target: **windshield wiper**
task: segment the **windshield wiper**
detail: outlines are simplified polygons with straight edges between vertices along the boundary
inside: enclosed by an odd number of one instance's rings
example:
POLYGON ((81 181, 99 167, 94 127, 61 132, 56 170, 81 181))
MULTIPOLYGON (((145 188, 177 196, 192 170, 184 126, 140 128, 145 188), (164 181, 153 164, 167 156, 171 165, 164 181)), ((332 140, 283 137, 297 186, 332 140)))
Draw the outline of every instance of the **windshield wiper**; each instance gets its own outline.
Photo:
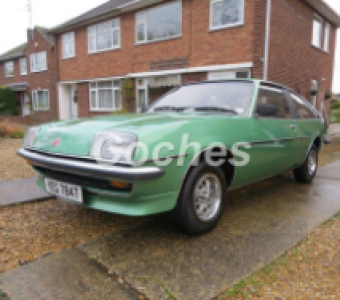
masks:
POLYGON ((177 112, 181 111, 185 109, 185 107, 181 107, 167 106, 163 106, 159 107, 156 107, 154 110, 155 112, 160 111, 173 111, 177 112))
POLYGON ((230 109, 219 107, 209 106, 205 106, 203 107, 195 107, 194 109, 197 111, 216 111, 221 112, 232 113, 236 115, 240 114, 235 110, 234 109, 230 109))

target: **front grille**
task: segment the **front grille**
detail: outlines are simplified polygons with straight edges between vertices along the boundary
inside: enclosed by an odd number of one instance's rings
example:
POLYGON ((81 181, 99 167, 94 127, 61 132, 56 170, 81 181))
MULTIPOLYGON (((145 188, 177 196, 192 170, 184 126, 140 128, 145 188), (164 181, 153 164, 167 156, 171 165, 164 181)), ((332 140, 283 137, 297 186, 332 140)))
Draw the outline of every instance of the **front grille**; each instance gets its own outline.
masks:
POLYGON ((130 187, 125 189, 121 189, 115 188, 111 186, 108 180, 103 179, 99 179, 73 174, 57 171, 52 170, 42 167, 34 166, 35 170, 42 173, 47 177, 57 180, 72 184, 91 187, 93 188, 102 189, 109 191, 120 192, 131 192, 132 190, 132 185, 130 185, 130 187))

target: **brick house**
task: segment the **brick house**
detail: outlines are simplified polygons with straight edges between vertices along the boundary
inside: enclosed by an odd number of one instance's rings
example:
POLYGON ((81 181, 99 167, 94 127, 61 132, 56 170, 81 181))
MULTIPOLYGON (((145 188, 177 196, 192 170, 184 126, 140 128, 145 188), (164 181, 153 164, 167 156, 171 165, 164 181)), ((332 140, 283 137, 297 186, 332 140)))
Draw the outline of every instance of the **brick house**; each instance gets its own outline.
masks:
MULTIPOLYGON (((47 34, 47 29, 41 27, 37 27, 27 31, 27 42, 15 48, 0 56, 0 86, 6 86, 11 88, 16 94, 19 117, 11 117, 16 121, 21 121, 26 120, 27 122, 38 123, 59 119, 58 108, 57 84, 58 82, 58 56, 55 47, 54 36, 47 34)), ((0 117, 0 119, 7 119, 10 117, 0 117)))

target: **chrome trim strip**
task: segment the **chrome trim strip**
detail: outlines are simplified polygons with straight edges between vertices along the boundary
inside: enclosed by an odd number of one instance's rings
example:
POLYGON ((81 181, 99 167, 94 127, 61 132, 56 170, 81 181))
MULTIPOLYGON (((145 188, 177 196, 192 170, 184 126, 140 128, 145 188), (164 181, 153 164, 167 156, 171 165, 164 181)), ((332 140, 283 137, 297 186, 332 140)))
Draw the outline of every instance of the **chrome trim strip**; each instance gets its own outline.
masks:
POLYGON ((87 176, 91 176, 100 178, 115 179, 134 181, 156 179, 165 175, 165 170, 155 167, 132 167, 110 166, 93 163, 81 162, 67 159, 57 158, 52 159, 43 155, 32 152, 25 149, 20 149, 17 154, 29 161, 34 165, 48 168, 53 170, 87 176))
POLYGON ((256 141, 248 143, 251 145, 264 144, 272 143, 283 142, 297 140, 305 139, 309 139, 312 137, 306 136, 302 136, 300 137, 294 138, 290 138, 276 139, 270 140, 256 141))
POLYGON ((26 147, 25 150, 32 151, 43 155, 44 154, 52 156, 61 157, 67 157, 76 159, 80 159, 95 160, 95 159, 89 156, 82 156, 66 154, 59 153, 47 151, 44 150, 44 151, 31 147, 26 147))
POLYGON ((188 153, 184 154, 174 155, 163 157, 159 157, 161 158, 147 160, 142 162, 142 161, 135 162, 138 164, 143 163, 143 164, 148 163, 156 162, 158 161, 162 161, 168 159, 176 159, 184 157, 184 158, 188 156, 189 154, 188 153))

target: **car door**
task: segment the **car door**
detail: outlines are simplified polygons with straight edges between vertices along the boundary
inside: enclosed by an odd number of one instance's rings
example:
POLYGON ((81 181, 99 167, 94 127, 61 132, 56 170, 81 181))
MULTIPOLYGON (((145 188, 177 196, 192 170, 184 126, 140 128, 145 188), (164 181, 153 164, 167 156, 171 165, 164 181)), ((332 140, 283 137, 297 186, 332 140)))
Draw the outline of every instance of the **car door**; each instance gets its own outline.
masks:
POLYGON ((321 136, 323 132, 320 131, 323 129, 321 125, 323 121, 321 115, 301 96, 293 91, 289 91, 289 95, 293 103, 295 111, 296 121, 295 119, 296 129, 296 138, 294 142, 295 156, 297 161, 297 165, 301 164, 305 158, 311 144, 314 140, 316 136, 321 136))
POLYGON ((254 175, 257 179, 269 177, 280 173, 290 168, 295 165, 296 161, 294 157, 294 142, 296 135, 297 126, 293 114, 293 106, 285 90, 278 86, 270 84, 260 84, 260 86, 252 120, 251 165, 254 175), (277 111, 272 114, 261 115, 260 106, 263 108, 267 107, 271 108, 275 107, 277 111))

